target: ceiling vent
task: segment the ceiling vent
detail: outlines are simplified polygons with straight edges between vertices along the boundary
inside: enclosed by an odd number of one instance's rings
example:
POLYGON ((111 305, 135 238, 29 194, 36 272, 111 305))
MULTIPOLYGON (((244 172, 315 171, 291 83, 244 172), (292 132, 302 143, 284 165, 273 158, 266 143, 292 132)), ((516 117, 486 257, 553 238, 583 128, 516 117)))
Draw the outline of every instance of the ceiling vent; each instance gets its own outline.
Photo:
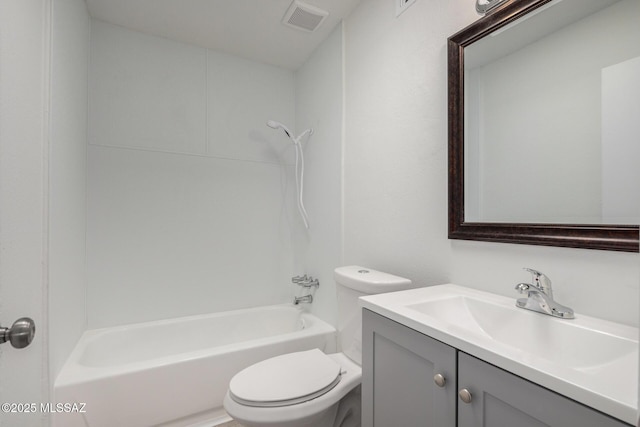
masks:
POLYGON ((282 23, 293 28, 309 32, 315 31, 329 14, 328 12, 313 6, 294 0, 290 7, 283 18, 282 23))

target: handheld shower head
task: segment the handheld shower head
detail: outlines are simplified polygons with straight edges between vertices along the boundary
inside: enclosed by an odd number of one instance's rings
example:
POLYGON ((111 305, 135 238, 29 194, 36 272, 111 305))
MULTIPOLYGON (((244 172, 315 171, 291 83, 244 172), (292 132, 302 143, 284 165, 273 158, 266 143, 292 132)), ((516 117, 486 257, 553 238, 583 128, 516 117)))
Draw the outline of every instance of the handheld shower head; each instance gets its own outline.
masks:
POLYGON ((282 129, 291 140, 295 148, 296 157, 295 164, 296 186, 298 194, 298 208, 306 229, 309 229, 308 218, 304 205, 303 200, 304 165, 304 161, 303 150, 301 142, 302 137, 306 135, 310 135, 313 133, 313 129, 308 129, 306 130, 296 138, 292 134, 288 128, 281 123, 273 120, 267 120, 266 125, 274 129, 282 129))
POLYGON ((266 124, 270 127, 274 129, 278 129, 279 128, 283 130, 287 135, 289 137, 291 137, 291 133, 288 128, 281 123, 273 120, 268 120, 266 124))

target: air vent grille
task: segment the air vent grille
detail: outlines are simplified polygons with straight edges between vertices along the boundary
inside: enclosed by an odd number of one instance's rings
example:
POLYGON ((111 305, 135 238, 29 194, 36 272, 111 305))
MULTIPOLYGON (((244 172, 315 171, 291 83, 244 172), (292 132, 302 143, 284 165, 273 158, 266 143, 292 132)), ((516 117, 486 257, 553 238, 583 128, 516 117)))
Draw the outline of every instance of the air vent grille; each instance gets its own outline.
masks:
POLYGON ((329 14, 328 12, 310 5, 294 0, 284 17, 282 22, 286 25, 294 28, 310 32, 315 31, 329 14))

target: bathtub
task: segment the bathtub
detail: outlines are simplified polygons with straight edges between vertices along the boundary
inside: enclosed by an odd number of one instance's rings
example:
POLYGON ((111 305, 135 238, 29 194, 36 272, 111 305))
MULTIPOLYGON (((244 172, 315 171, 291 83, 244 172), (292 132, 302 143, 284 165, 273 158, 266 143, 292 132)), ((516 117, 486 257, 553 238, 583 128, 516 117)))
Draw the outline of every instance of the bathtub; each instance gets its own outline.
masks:
POLYGON ((223 420, 222 402, 229 382, 233 375, 242 369, 263 359, 290 352, 319 348, 328 353, 336 351, 336 331, 332 326, 292 305, 277 305, 202 315, 85 331, 54 383, 54 400, 59 410, 52 410, 53 427, 58 427, 201 426, 215 425, 214 420, 223 420))

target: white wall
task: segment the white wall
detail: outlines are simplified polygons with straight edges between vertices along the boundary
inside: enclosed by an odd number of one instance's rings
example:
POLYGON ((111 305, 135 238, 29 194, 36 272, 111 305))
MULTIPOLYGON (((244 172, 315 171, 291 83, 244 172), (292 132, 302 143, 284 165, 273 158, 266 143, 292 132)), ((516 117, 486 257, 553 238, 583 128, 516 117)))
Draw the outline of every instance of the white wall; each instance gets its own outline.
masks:
POLYGON ((311 307, 312 312, 329 322, 336 324, 336 294, 333 270, 342 264, 342 125, 343 106, 342 27, 340 24, 296 73, 296 122, 297 134, 308 128, 313 128, 314 132, 304 145, 305 163, 304 202, 309 218, 310 227, 307 231, 302 227, 297 227, 294 254, 295 258, 296 274, 309 274, 320 280, 320 286, 315 293, 314 301, 311 307))
POLYGON ((293 72, 135 32, 93 20, 89 94, 88 259, 88 312, 90 328, 284 302, 291 298, 292 230, 299 225, 293 214, 292 148, 284 133, 272 130, 264 124, 270 118, 295 127, 293 72))
POLYGON ((51 115, 49 158, 49 309, 50 347, 50 376, 52 383, 86 326, 86 284, 85 251, 86 208, 87 98, 90 22, 85 2, 81 0, 53 0, 52 14, 51 95, 50 105, 51 115))
MULTIPOLYGON (((8 343, 0 347, 0 402, 48 402, 47 354, 48 330, 46 314, 46 267, 46 167, 48 159, 48 139, 49 59, 50 2, 38 0, 0 1, 0 323, 7 328, 18 318, 29 315, 36 323, 36 334, 31 345, 21 350, 14 349, 8 343)), ((46 414, 2 413, 0 415, 0 425, 14 427, 46 425, 46 414)))
POLYGON ((345 22, 345 118, 344 247, 346 264, 354 263, 411 278, 424 285, 447 282, 450 276, 450 249, 447 237, 447 169, 446 38, 476 18, 472 5, 462 1, 436 0, 419 0, 396 19, 394 2, 386 0, 364 0, 345 22))
POLYGON ((447 99, 446 38, 478 18, 471 4, 465 0, 419 0, 399 17, 395 18, 393 2, 385 0, 363 1, 345 22, 345 70, 346 103, 345 107, 344 258, 346 264, 357 263, 404 276, 424 285, 452 282, 513 297, 517 296, 513 288, 516 283, 529 279, 521 267, 529 266, 547 273, 553 281, 556 300, 582 313, 634 325, 638 325, 639 254, 447 240, 447 99))

